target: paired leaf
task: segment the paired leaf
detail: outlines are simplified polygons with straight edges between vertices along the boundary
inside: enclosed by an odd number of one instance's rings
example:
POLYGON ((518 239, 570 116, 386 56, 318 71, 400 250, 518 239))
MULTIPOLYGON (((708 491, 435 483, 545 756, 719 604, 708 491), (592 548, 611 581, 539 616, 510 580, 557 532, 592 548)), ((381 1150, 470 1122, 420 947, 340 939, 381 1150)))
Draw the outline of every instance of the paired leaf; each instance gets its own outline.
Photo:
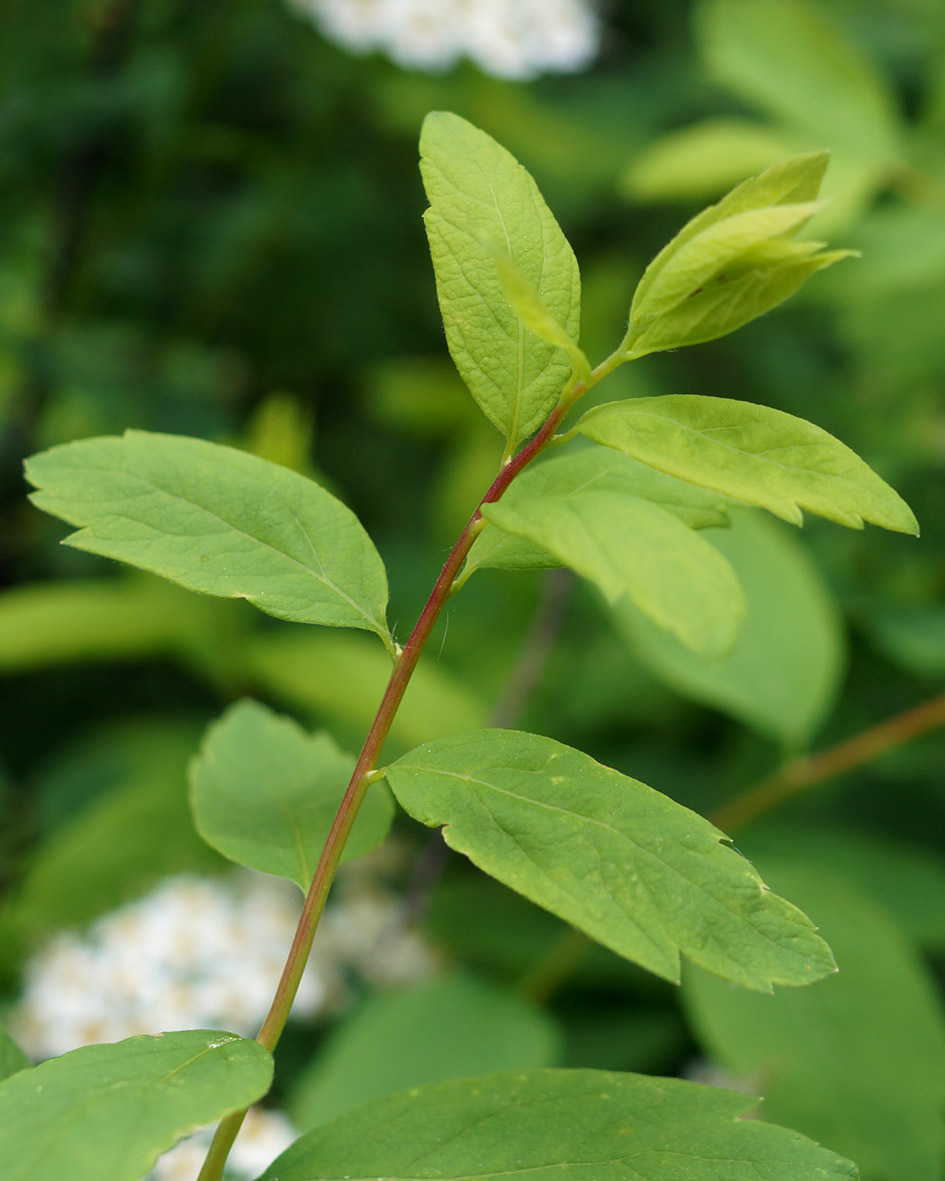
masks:
POLYGON ((707 821, 650 788, 548 738, 497 729, 439 741, 415 750, 385 769, 391 788, 404 809, 422 824, 444 827, 443 839, 485 871, 618 953, 669 980, 679 980, 679 952, 712 971, 747 987, 768 991, 775 984, 805 984, 834 970, 829 950, 804 915, 766 888, 749 863, 721 842, 725 837, 707 821))
POLYGON ((483 515, 490 525, 475 541, 462 577, 484 566, 517 569, 567 565, 598 584, 611 601, 628 594, 653 618, 704 653, 717 654, 732 646, 742 608, 742 593, 726 564, 710 546, 695 536, 691 529, 726 524, 725 499, 666 476, 632 460, 601 448, 590 448, 548 459, 517 479, 500 502, 484 506, 483 515))
POLYGON ((632 307, 639 307, 647 297, 652 286, 673 260, 675 254, 703 233, 730 217, 768 207, 810 203, 816 199, 829 161, 828 152, 823 151, 796 155, 776 163, 757 176, 744 180, 718 202, 701 211, 686 224, 649 264, 634 294, 632 307))
POLYGON ((489 136, 454 114, 438 112, 426 116, 420 141, 421 171, 430 206, 425 218, 447 342, 456 366, 481 409, 507 438, 510 449, 535 429, 557 402, 571 374, 572 363, 556 342, 545 339, 527 326, 512 307, 496 262, 496 250, 504 251, 539 302, 537 310, 530 295, 518 299, 532 322, 554 323, 577 346, 580 308, 580 277, 574 254, 528 172, 489 136))
POLYGON ((627 595, 646 615, 690 647, 710 658, 730 650, 745 608, 743 594, 732 569, 716 549, 672 515, 651 502, 614 493, 590 490, 567 496, 532 498, 518 497, 514 504, 502 502, 482 506, 485 520, 543 550, 597 584, 611 603, 627 595))
POLYGON ((0 1151, 6 1181, 140 1181, 159 1155, 192 1130, 250 1105, 267 1092, 272 1076, 272 1057, 257 1042, 227 1033, 201 1030, 131 1038, 114 1044, 83 1047, 13 1075, 0 1084, 0 1151))
POLYGON ((613 606, 613 617, 635 656, 659 679, 687 697, 719 709, 770 736, 788 748, 803 747, 826 718, 836 698, 845 664, 844 622, 828 587, 805 549, 790 531, 769 517, 750 510, 732 511, 732 529, 713 532, 712 541, 733 566, 747 599, 747 613, 732 650, 716 661, 706 662, 654 625, 626 600, 613 606))
POLYGON ((765 1096, 765 1115, 855 1157, 866 1176, 938 1181, 945 1156, 945 1018, 933 979, 919 956, 883 910, 848 883, 821 867, 792 862, 771 862, 770 873, 777 885, 795 897, 822 923, 836 954, 840 972, 811 989, 786 991, 764 998, 734 991, 697 970, 685 973, 683 995, 702 1044, 718 1061, 742 1077, 754 1079, 765 1096))
POLYGON ((817 253, 824 244, 791 240, 822 204, 814 201, 827 163, 826 152, 793 156, 736 187, 720 202, 701 212, 680 231, 649 265, 633 296, 628 331, 620 350, 627 360, 653 351, 703 342, 727 334, 785 300, 813 273, 851 254, 848 250, 817 253))
POLYGON ((359 1103, 406 1087, 499 1071, 553 1065, 560 1057, 560 1036, 551 1016, 529 1001, 463 974, 454 973, 404 991, 373 994, 337 1027, 299 1083, 289 1110, 295 1126, 307 1129, 322 1124, 359 1103))
POLYGON ((852 528, 862 528, 865 520, 895 531, 918 534, 918 524, 905 502, 856 454, 821 428, 787 413, 750 403, 693 395, 672 395, 610 403, 590 409, 575 429, 598 442, 621 451, 674 476, 769 510, 789 522, 801 524, 803 508, 852 528))
POLYGON ((636 358, 649 353, 707 342, 731 333, 788 299, 814 274, 844 259, 858 256, 856 251, 839 250, 810 253, 819 249, 822 243, 790 243, 795 249, 778 259, 751 266, 747 257, 737 265, 718 274, 671 310, 656 319, 634 338, 628 357, 636 358))
MULTIPOLYGON (((327 733, 308 734, 291 719, 276 714, 257 702, 244 700, 234 705, 208 730, 200 751, 190 766, 191 799, 196 827, 206 842, 234 862, 294 881, 306 892, 355 764, 354 758, 341 752, 327 733)), ((392 818, 392 801, 382 785, 374 784, 367 795, 345 847, 342 859, 349 860, 377 846, 386 838, 392 818)))
MULTIPOLYGON (((686 482, 677 480, 623 455, 598 447, 587 447, 581 450, 569 450, 528 467, 514 482, 502 498, 502 503, 515 509, 519 503, 537 499, 570 497, 591 491, 647 500, 677 517, 692 530, 727 524, 726 499, 686 482)), ((523 569, 554 567, 562 561, 523 537, 507 533, 497 527, 487 529, 476 538, 462 575, 465 579, 477 568, 523 569)))
POLYGON ((245 598, 269 614, 292 621, 371 630, 391 644, 385 618, 387 586, 382 560, 355 516, 346 506, 310 480, 276 464, 230 448, 195 439, 128 430, 124 436, 90 439, 58 446, 27 460, 26 476, 39 490, 30 497, 39 508, 82 528, 66 539, 67 544, 148 570, 194 591, 230 598, 245 598))
POLYGON ((589 1070, 534 1070, 428 1085, 372 1101, 303 1136, 272 1164, 258 1181, 338 1181, 351 1177, 406 1181, 422 1177, 433 1181, 462 1178, 472 1181, 509 1181, 519 1176, 534 1181, 624 1181, 633 1175, 663 1181, 758 1181, 856 1181, 856 1167, 794 1133, 740 1117, 754 1102, 740 1094, 681 1081, 589 1070))

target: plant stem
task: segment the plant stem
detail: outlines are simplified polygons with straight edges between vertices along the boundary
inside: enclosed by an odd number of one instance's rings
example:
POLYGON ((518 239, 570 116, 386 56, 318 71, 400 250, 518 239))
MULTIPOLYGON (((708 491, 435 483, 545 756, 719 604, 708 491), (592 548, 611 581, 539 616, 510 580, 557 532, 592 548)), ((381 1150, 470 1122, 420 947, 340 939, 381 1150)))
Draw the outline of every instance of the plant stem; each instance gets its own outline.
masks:
POLYGON ((941 695, 897 715, 816 755, 793 760, 780 770, 721 807, 709 819, 727 834, 778 806, 793 796, 817 784, 840 775, 929 730, 945 724, 945 695, 941 695))
MULTIPOLYGON (((564 621, 573 591, 574 577, 569 569, 559 568, 549 571, 543 583, 541 600, 499 700, 489 717, 487 724, 490 728, 513 728, 542 677, 564 621)), ((406 925, 416 925, 426 913, 437 884, 449 861, 451 851, 437 828, 430 836, 417 861, 412 878, 403 896, 402 915, 406 925)))
MULTIPOLYGON (((305 900, 294 937, 271 1008, 255 1039, 272 1053, 286 1024, 312 945, 313 939, 346 841, 373 776, 386 737, 418 661, 439 616, 454 587, 455 580, 475 540, 485 523, 481 513, 482 505, 498 501, 518 474, 542 451, 574 402, 590 387, 579 381, 566 392, 540 429, 517 454, 507 460, 468 521, 446 561, 408 641, 395 660, 394 668, 325 844, 305 900)), ((219 1181, 230 1149, 245 1116, 245 1109, 225 1118, 218 1128, 197 1181, 219 1181)), ((590 378, 590 384, 604 375, 606 362, 590 378)))

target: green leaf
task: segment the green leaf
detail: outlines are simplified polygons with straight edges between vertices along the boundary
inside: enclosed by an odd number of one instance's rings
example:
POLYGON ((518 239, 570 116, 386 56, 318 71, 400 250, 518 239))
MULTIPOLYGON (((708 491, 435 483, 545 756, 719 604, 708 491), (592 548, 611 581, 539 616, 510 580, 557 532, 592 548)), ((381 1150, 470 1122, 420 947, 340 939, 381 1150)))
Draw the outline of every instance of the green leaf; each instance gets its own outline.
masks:
POLYGON ((0 1082, 19 1071, 31 1066, 30 1060, 4 1027, 0 1027, 0 1082))
MULTIPOLYGON (((727 525, 727 499, 659 472, 624 455, 599 447, 584 447, 559 454, 530 466, 516 479, 502 498, 502 504, 515 508, 519 503, 545 498, 568 497, 587 491, 610 493, 625 497, 637 497, 652 502, 677 517, 692 530, 727 525)), ((521 537, 507 533, 497 527, 487 529, 475 540, 463 572, 464 581, 475 569, 486 567, 509 569, 547 568, 559 565, 560 559, 521 537)))
MULTIPOLYGON (((294 881, 306 892, 355 765, 354 758, 340 751, 326 731, 310 735, 290 718, 280 716, 255 701, 245 699, 230 707, 208 730, 190 769, 191 801, 197 830, 208 844, 236 863, 294 881)), ((364 801, 343 854, 343 860, 353 859, 384 841, 394 813, 388 792, 373 785, 364 801)))
POLYGON ((851 251, 818 252, 824 243, 792 241, 794 235, 824 203, 814 201, 827 165, 826 151, 792 156, 739 185, 722 200, 698 214, 664 248, 647 268, 633 297, 627 334, 619 350, 625 359, 634 359, 653 351, 704 342, 735 330, 785 300, 813 273, 851 255, 851 251))
POLYGON ((576 346, 578 338, 580 307, 580 276, 573 252, 527 171, 493 139, 453 113, 436 112, 426 117, 420 141, 421 171, 430 206, 425 219, 448 346, 459 371, 483 412, 507 438, 510 450, 541 423, 558 400, 571 374, 571 362, 561 349, 527 329, 510 304, 496 266, 494 248, 503 247, 555 322, 576 346))
POLYGON ((787 413, 751 403, 694 395, 670 395, 607 404, 590 409, 575 429, 598 442, 617 449, 674 476, 763 508, 792 523, 801 524, 803 508, 854 529, 868 521, 895 531, 918 534, 917 521, 905 502, 856 454, 821 428, 787 413))
POLYGON ((803 747, 826 718, 836 698, 845 664, 844 625, 829 589, 800 542, 783 525, 753 511, 732 512, 732 529, 713 533, 712 541, 731 563, 745 592, 749 609, 731 652, 712 664, 701 659, 655 627, 626 600, 613 608, 614 619, 638 659, 657 677, 686 696, 723 711, 775 738, 788 748, 803 747))
POLYGON ((160 1154, 195 1128, 250 1105, 267 1092, 272 1076, 272 1058, 257 1042, 214 1031, 199 1030, 135 1037, 113 1044, 84 1047, 15 1074, 0 1084, 0 1152, 7 1181, 139 1181, 160 1154))
MULTIPOLYGON (((827 151, 795 155, 773 165, 760 174, 743 181, 718 202, 703 210, 689 221, 658 254, 648 266, 634 294, 632 308, 639 308, 648 297, 651 289, 678 253, 700 236, 728 218, 781 205, 809 204, 817 197, 829 160, 827 151)), ((747 227, 744 220, 736 224, 744 231, 747 227)), ((788 223, 793 220, 789 214, 788 223)))
POLYGON ((512 500, 482 506, 482 514, 488 522, 544 551, 598 585, 610 603, 628 595, 650 619, 705 656, 718 656, 732 647, 744 609, 744 597, 733 571, 718 551, 670 513, 650 501, 615 491, 598 490, 593 482, 573 493, 561 495, 518 495, 512 500))
POLYGON ((780 123, 806 132, 841 151, 869 161, 874 174, 883 173, 898 156, 899 124, 893 90, 875 67, 861 53, 842 24, 825 11, 825 7, 800 0, 710 0, 699 8, 696 31, 704 57, 716 78, 747 101, 759 105, 780 123))
POLYGON ((407 1087, 497 1071, 554 1065, 560 1056, 560 1037, 552 1018, 534 1005, 507 992, 463 974, 454 973, 402 992, 373 994, 332 1033, 310 1069, 302 1076, 289 1109, 294 1125, 306 1129, 322 1124, 357 1104, 407 1087))
POLYGON ((731 333, 788 299, 814 274, 844 259, 858 256, 856 251, 838 250, 814 253, 823 243, 809 242, 785 244, 795 252, 779 261, 749 269, 741 269, 749 260, 740 260, 739 265, 719 273, 675 307, 641 329, 634 337, 627 359, 640 357, 649 353, 707 342, 731 333))
POLYGON ((679 952, 728 979, 767 992, 774 983, 804 984, 834 970, 829 950, 800 911, 768 891, 747 861, 721 842, 725 836, 702 818, 645 785, 599 764, 580 752, 543 737, 511 731, 487 730, 422 746, 388 767, 385 773, 397 799, 411 816, 429 826, 444 825, 444 840, 486 872, 617 952, 667 979, 679 980, 679 952))
POLYGON ((790 1131, 739 1118, 753 1103, 743 1095, 683 1081, 588 1070, 535 1070, 434 1084, 374 1100, 302 1137, 275 1161, 258 1181, 340 1181, 344 1178, 383 1178, 387 1181, 457 1181, 510 1181, 518 1177, 537 1181, 626 1181, 630 1176, 665 1181, 793 1181, 856 1181, 855 1166, 790 1131))
POLYGON ((503 289, 513 309, 526 328, 544 341, 565 352, 571 362, 574 377, 585 382, 590 378, 591 367, 586 355, 548 311, 536 290, 508 253, 500 250, 496 254, 496 264, 503 289))
POLYGON ((803 227, 822 206, 820 202, 809 202, 769 205, 732 214, 713 222, 686 240, 674 239, 667 248, 668 253, 659 266, 652 264, 634 295, 630 314, 632 338, 643 331, 650 321, 668 312, 706 287, 710 280, 729 276, 733 267, 742 269, 753 262, 758 248, 773 241, 787 248, 801 246, 788 240, 803 227))
POLYGON ((762 998, 730 990, 700 971, 685 972, 683 994, 702 1044, 726 1067, 743 1077, 754 1077, 765 1093, 765 1114, 856 1158, 866 1176, 931 1181, 940 1179, 945 1145, 945 1020, 932 978, 915 951, 883 910, 848 884, 821 867, 772 862, 770 872, 777 885, 799 899, 822 924, 836 953, 840 972, 812 988, 762 998))
POLYGON ((244 452, 193 438, 129 431, 124 436, 90 439, 55 447, 27 460, 26 476, 39 490, 30 498, 41 509, 82 528, 64 540, 67 544, 148 570, 192 590, 228 598, 245 598, 269 614, 293 621, 372 630, 391 643, 384 617, 387 598, 386 577, 381 559, 354 514, 322 488, 297 473, 244 452))

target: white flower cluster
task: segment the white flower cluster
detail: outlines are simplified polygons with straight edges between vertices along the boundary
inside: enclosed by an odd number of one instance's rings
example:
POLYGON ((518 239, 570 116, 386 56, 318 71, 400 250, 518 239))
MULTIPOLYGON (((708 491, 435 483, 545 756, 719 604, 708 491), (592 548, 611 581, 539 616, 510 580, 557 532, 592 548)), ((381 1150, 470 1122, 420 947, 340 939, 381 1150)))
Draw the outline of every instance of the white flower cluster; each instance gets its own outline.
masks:
MULTIPOLYGON (((138 1034, 192 1028, 221 1028, 253 1037, 268 1010, 297 921, 300 896, 287 882, 243 871, 229 879, 170 878, 149 895, 101 918, 85 933, 65 932, 55 937, 27 965, 22 998, 8 1019, 12 1034, 35 1061, 95 1042, 112 1042, 138 1034)), ((344 1006, 353 979, 380 986, 425 978, 437 970, 437 957, 421 937, 404 926, 400 901, 378 884, 365 857, 343 874, 323 917, 293 1009, 293 1016, 329 1015, 344 1006)), ((254 1178, 298 1135, 280 1113, 252 1109, 228 1159, 228 1177, 254 1178)), ((200 1130, 160 1158, 146 1181, 191 1181, 202 1165, 214 1130, 200 1130)))
MULTIPOLYGON (((268 1010, 298 918, 299 893, 280 879, 244 872, 230 879, 172 878, 149 895, 101 918, 85 933, 65 932, 57 936, 27 964, 22 996, 9 1021, 10 1030, 34 1061, 55 1056, 85 1044, 116 1041, 141 1033, 196 1028, 220 1028, 253 1037, 268 1010)), ((350 876, 326 910, 292 1011, 295 1016, 331 1015, 346 1003, 349 981, 356 977, 377 986, 422 978, 436 970, 436 956, 418 934, 402 926, 399 901, 368 877, 350 876)))
POLYGON ((587 66, 599 52, 600 24, 589 0, 290 0, 295 6, 310 16, 325 36, 353 53, 382 52, 403 68, 437 72, 450 68, 464 55, 487 73, 507 79, 524 80, 545 72, 572 72, 587 66))

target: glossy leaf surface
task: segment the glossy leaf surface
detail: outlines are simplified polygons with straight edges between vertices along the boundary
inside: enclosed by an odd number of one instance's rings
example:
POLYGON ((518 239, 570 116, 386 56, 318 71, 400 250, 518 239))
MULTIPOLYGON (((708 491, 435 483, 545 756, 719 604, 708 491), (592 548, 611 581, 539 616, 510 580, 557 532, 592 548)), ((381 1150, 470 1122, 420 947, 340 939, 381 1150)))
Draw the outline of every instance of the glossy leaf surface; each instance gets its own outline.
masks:
POLYGON ((514 1074, 498 1074, 417 1088, 375 1100, 302 1137, 271 1165, 259 1181, 337 1181, 383 1177, 385 1181, 515 1181, 622 1181, 639 1176, 651 1181, 719 1181, 721 1161, 728 1181, 856 1181, 855 1166, 792 1132, 738 1117, 753 1105, 744 1095, 682 1081, 587 1070, 536 1070, 514 1074))
MULTIPOLYGON (((234 705, 208 730, 200 751, 190 766, 191 800, 197 830, 210 845, 236 863, 294 881, 306 891, 354 767, 355 759, 341 751, 326 732, 309 734, 291 719, 277 714, 255 701, 244 700, 234 705)), ((393 812, 392 802, 383 784, 371 786, 345 847, 343 859, 348 860, 380 844, 388 834, 393 812)))
POLYGON ((192 1130, 251 1104, 267 1092, 272 1074, 272 1058, 257 1042, 216 1031, 197 1030, 131 1038, 117 1043, 84 1047, 17 1073, 0 1084, 0 1152, 6 1181, 140 1181, 159 1155, 192 1130))
POLYGON ((444 840, 486 872, 617 952, 667 979, 678 980, 680 952, 727 979, 767 992, 775 984, 805 984, 835 970, 829 951, 805 915, 766 888, 749 863, 722 842, 724 835, 701 817, 646 786, 550 739, 514 731, 486 730, 420 747, 385 769, 396 798, 410 815, 428 826, 444 826, 444 840))
POLYGON ((905 502, 853 451, 822 429, 802 419, 768 407, 727 399, 694 395, 672 395, 606 404, 589 410, 576 429, 596 441, 619 450, 674 476, 765 508, 788 521, 802 523, 802 508, 852 528, 861 528, 866 521, 900 532, 918 533, 918 524, 905 502))
POLYGON ((371 630, 390 642, 384 615, 387 601, 386 573, 375 548, 352 511, 318 485, 291 470, 241 451, 197 439, 128 430, 123 436, 89 439, 52 448, 26 461, 27 478, 39 489, 31 498, 39 508, 81 528, 65 540, 72 546, 141 567, 194 591, 230 598, 244 598, 271 615, 294 621, 371 630))
POLYGON ((505 250, 552 319, 577 344, 580 309, 580 277, 574 254, 528 172, 492 138, 453 113, 435 112, 425 119, 420 144, 422 177, 430 204, 425 219, 448 346, 459 371, 481 409, 514 446, 540 424, 557 401, 571 373, 571 362, 560 349, 527 329, 509 302, 496 264, 495 249, 505 250))

